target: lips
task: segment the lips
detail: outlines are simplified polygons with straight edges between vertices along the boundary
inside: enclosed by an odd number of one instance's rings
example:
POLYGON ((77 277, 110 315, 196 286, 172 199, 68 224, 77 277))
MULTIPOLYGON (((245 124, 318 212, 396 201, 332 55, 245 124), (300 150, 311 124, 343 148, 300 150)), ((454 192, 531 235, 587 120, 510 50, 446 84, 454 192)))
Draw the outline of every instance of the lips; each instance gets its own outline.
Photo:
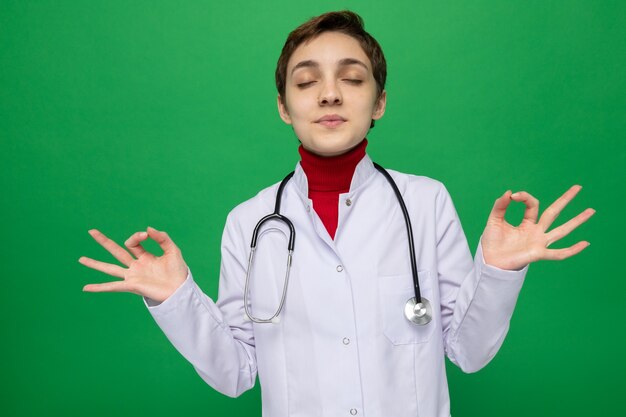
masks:
POLYGON ((330 115, 326 115, 315 121, 318 123, 324 126, 329 127, 336 127, 342 124, 346 121, 346 119, 336 114, 332 114, 330 115))

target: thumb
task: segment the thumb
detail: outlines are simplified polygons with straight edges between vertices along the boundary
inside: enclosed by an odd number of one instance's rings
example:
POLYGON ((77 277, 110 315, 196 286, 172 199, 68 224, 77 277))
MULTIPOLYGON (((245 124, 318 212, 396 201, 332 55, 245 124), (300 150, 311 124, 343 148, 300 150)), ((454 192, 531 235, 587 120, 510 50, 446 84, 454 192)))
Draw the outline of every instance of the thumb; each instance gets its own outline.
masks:
POLYGON ((511 201, 511 190, 507 190, 503 195, 496 200, 493 207, 489 217, 497 219, 504 219, 505 213, 511 201))

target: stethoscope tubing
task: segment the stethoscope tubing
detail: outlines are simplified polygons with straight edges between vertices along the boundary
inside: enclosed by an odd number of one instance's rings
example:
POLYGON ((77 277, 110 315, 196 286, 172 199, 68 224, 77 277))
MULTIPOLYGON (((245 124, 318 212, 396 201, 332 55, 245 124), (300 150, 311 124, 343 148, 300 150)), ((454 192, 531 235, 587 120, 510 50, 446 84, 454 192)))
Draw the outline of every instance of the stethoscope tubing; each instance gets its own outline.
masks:
POLYGON ((395 182, 387 171, 380 165, 374 162, 375 168, 387 179, 393 190, 396 196, 404 216, 407 231, 407 235, 412 274, 416 303, 422 303, 421 293, 419 285, 419 279, 417 270, 415 253, 413 232, 409 214, 401 194, 395 182))
MULTIPOLYGON (((295 242, 296 232, 292 222, 287 217, 280 214, 280 209, 283 191, 287 182, 293 177, 295 170, 286 176, 280 184, 277 191, 274 212, 265 216, 258 222, 253 231, 244 291, 244 303, 246 316, 255 323, 277 323, 279 315, 283 308, 285 302, 295 242), (290 229, 286 274, 280 303, 278 309, 272 317, 265 319, 254 317, 249 310, 249 282, 259 233, 261 226, 271 220, 283 221, 290 229)), ((373 163, 375 167, 387 180, 391 186, 402 210, 406 225, 410 259, 415 297, 408 300, 405 306, 404 313, 407 319, 415 324, 422 325, 429 323, 432 318, 432 311, 429 301, 421 296, 415 254, 414 239, 409 214, 401 194, 395 182, 389 173, 377 163, 373 163)))

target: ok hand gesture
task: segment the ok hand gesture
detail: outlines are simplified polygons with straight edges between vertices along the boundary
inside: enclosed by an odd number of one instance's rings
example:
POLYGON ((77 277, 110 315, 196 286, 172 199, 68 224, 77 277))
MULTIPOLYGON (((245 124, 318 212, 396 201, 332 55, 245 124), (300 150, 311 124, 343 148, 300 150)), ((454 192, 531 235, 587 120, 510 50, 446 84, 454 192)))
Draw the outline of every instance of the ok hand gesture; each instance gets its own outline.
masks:
POLYGON ((125 243, 129 253, 102 233, 95 229, 89 231, 90 235, 119 261, 129 268, 124 268, 117 265, 102 262, 86 257, 80 257, 78 261, 83 265, 115 277, 122 278, 122 280, 98 284, 91 284, 84 286, 83 291, 94 292, 129 292, 144 296, 160 302, 166 299, 185 281, 187 274, 187 266, 179 249, 165 232, 148 227, 147 232, 143 231, 134 233, 125 243), (149 237, 156 241, 164 251, 163 255, 157 257, 146 251, 140 243, 149 237))
POLYGON ((532 262, 539 260, 561 260, 572 256, 580 252, 590 244, 584 240, 570 247, 562 249, 548 249, 548 246, 567 235, 578 226, 586 221, 594 214, 595 210, 588 208, 562 225, 546 232, 562 210, 576 195, 582 187, 578 185, 574 185, 543 212, 538 222, 539 201, 527 192, 520 192, 513 194, 508 191, 496 201, 490 215, 481 240, 484 260, 488 264, 503 269, 519 269, 532 262), (506 222, 504 215, 511 200, 523 202, 526 206, 524 217, 520 225, 515 227, 506 222))

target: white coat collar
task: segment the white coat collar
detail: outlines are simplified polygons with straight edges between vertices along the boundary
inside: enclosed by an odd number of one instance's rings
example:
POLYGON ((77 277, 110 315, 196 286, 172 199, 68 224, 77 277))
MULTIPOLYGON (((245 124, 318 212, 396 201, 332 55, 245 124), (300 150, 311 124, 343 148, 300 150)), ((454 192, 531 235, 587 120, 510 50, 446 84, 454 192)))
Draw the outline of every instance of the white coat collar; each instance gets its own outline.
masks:
MULTIPOLYGON (((366 154, 356 166, 352 179, 349 192, 351 194, 355 192, 364 184, 368 181, 373 174, 377 171, 372 161, 367 154, 366 154)), ((308 183, 306 175, 299 161, 296 166, 293 178, 293 182, 299 194, 308 202, 308 183)))

